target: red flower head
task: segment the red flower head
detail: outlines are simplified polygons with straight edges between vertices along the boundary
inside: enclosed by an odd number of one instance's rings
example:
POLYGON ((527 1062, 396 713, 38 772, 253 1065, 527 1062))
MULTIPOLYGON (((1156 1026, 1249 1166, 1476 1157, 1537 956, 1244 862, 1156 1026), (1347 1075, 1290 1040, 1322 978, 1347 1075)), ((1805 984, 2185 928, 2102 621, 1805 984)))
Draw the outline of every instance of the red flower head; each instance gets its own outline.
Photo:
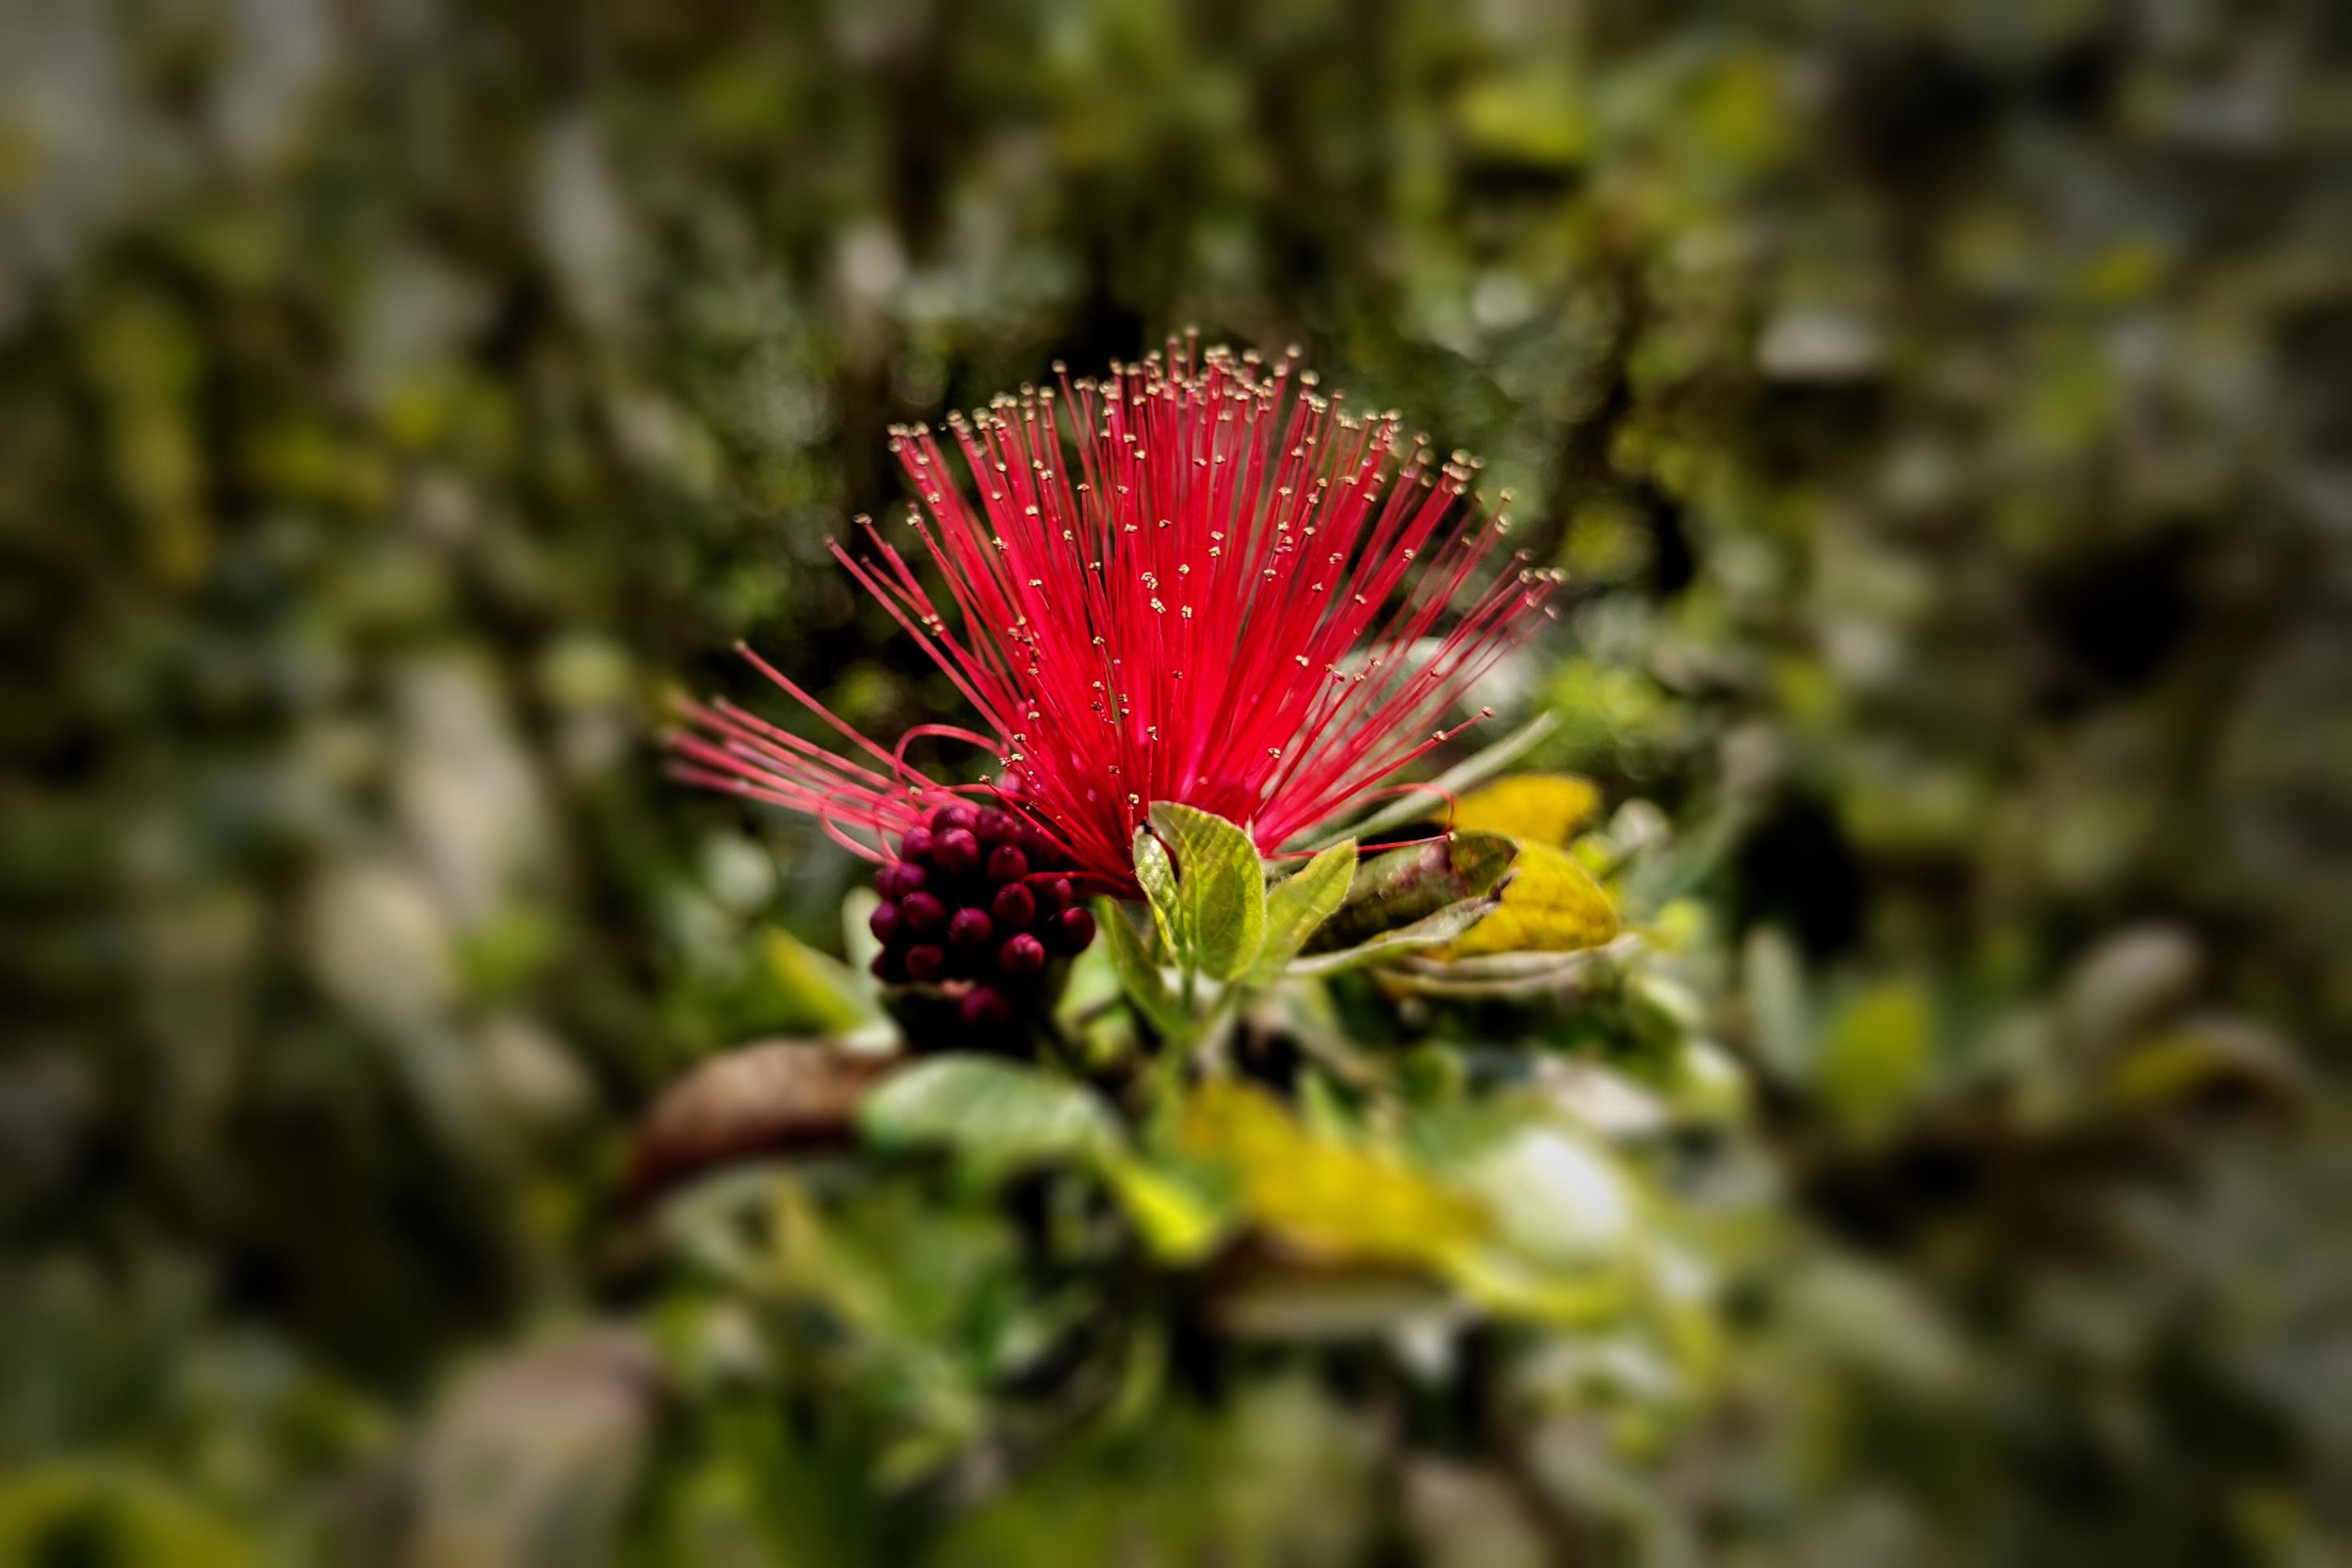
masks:
POLYGON ((891 445, 923 502, 908 519, 940 573, 950 603, 942 608, 899 552, 863 518, 870 556, 835 555, 883 604, 980 713, 986 731, 920 725, 888 751, 857 732, 754 653, 745 657, 864 753, 851 762, 724 702, 687 708, 695 730, 676 739, 681 778, 806 812, 855 851, 877 860, 950 795, 905 763, 907 743, 926 735, 969 741, 1001 759, 997 781, 957 791, 992 797, 1089 884, 1132 895, 1131 836, 1154 801, 1180 801, 1247 826, 1261 851, 1272 854, 1366 795, 1456 731, 1433 728, 1534 625, 1557 576, 1496 555, 1509 519, 1460 508, 1477 465, 1464 453, 1434 463, 1422 437, 1404 442, 1395 413, 1353 416, 1288 354, 1278 363, 1171 344, 1169 353, 1072 385, 1057 363, 1060 390, 1029 388, 946 424, 978 499, 928 426, 895 430, 891 445))

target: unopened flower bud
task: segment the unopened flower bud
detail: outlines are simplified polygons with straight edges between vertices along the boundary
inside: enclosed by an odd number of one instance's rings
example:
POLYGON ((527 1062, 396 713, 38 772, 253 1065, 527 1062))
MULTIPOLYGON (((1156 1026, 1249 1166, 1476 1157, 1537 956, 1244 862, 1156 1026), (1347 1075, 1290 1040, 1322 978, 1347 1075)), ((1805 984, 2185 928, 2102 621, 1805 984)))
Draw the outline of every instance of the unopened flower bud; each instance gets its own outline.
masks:
POLYGON ((991 915, 1000 928, 1009 931, 1025 930, 1034 921, 1037 911, 1035 898, 1027 887, 1016 882, 999 888, 992 902, 991 915))
POLYGON ((1003 1027, 1011 1018, 1013 1009, 1010 1000, 1001 992, 988 985, 975 985, 962 996, 959 1005, 960 1018, 966 1027, 973 1029, 994 1029, 1003 1027))
POLYGON ((1083 908, 1071 908, 1061 912, 1048 927, 1057 939, 1057 945, 1062 952, 1074 954, 1084 950, 1095 936, 1096 926, 1093 915, 1083 908))
POLYGON ((968 828, 956 827, 939 833, 934 839, 933 857, 941 869, 952 875, 966 875, 979 868, 981 854, 978 839, 968 828))
POLYGON ((949 926, 949 934, 951 942, 960 948, 975 949, 985 946, 994 935, 990 915, 975 907, 959 910, 951 918, 949 926))

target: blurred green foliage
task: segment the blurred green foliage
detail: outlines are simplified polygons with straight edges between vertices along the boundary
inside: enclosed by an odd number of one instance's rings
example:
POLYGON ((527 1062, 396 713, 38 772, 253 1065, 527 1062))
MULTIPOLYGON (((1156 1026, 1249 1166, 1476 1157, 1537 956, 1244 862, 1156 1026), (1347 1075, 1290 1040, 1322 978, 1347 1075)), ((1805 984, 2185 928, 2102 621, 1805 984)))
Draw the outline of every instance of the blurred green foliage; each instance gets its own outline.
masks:
POLYGON ((42 1562, 516 1556, 573 1562, 615 1534, 647 1559, 1416 1561, 2318 1563, 2352 1544, 2352 1364, 2340 1055, 2352 1014, 2352 382, 2347 21, 2327 6, 1279 4, 507 4, 23 0, 0 11, 0 856, 7 1019, 0 1082, 0 1557, 42 1562), (1195 323, 1240 342, 1305 342, 1328 376, 1482 455, 1529 549, 1571 573, 1568 623, 1515 669, 1496 705, 1559 721, 1528 764, 1591 776, 1612 812, 1598 851, 1663 958, 1541 1004, 1335 987, 1332 1029, 1428 1093, 1480 1075, 1601 1063, 1619 1126, 1654 1094, 1681 1108, 1635 1140, 1727 1213, 1718 1397, 1661 1417, 1633 1350, 1570 1341, 1502 1381, 1490 1330, 1439 1363, 1349 1346, 1251 1357, 1201 1387, 1174 1347, 1117 1347, 1145 1420, 1073 1449, 995 1431, 991 1398, 1077 1310, 1016 1266, 1031 1231, 938 1172, 771 1214, 755 1234, 826 1235, 842 1268, 741 1293, 677 1287, 614 1237, 627 1130, 684 1067, 751 1037, 839 1027, 842 1002, 778 930, 829 948, 856 866, 808 827, 667 787, 652 743, 673 680, 759 697, 725 650, 742 637, 876 731, 953 713, 954 697, 824 555, 851 513, 902 507, 884 430, 1195 323), (683 1394, 656 1416, 638 1345, 591 1339, 467 1374, 499 1349, 625 1311, 650 1313, 683 1394), (528 1529, 467 1487, 472 1448, 530 1458, 501 1490, 528 1529), (1747 1098, 1754 1136, 1710 1133, 1701 1110, 1747 1098), (813 1344, 790 1330, 815 1313, 860 1331, 813 1344))

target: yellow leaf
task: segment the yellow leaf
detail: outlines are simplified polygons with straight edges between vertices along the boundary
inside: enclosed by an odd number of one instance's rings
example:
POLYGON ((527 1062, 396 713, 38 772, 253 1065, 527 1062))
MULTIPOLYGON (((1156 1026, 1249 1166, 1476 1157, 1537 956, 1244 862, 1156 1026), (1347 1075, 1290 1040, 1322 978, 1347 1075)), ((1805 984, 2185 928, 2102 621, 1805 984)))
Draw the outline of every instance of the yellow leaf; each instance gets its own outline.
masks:
POLYGON ((1564 851, 1540 843, 1523 843, 1515 874, 1503 889, 1500 905, 1458 941, 1436 954, 1452 958, 1520 952, 1570 952, 1602 945, 1618 934, 1618 918, 1609 896, 1586 870, 1564 851))
POLYGON ((1346 1257, 1408 1261, 1444 1261, 1460 1243, 1486 1228, 1481 1209, 1439 1187, 1391 1155, 1333 1144, 1315 1144, 1303 1149, 1286 1168, 1255 1173, 1248 1188, 1250 1208, 1261 1223, 1302 1247, 1346 1257))
POLYGON ((1457 829, 1475 828, 1502 833, 1532 843, 1565 847, 1573 834, 1597 813, 1601 803, 1598 787, 1584 778, 1567 773, 1528 773, 1502 777, 1461 798, 1454 810, 1454 824, 1457 829))
POLYGON ((1459 1249, 1448 1261, 1447 1277, 1472 1300, 1493 1312, 1568 1327, 1593 1327, 1623 1318, 1639 1301, 1640 1278, 1625 1261, 1568 1276, 1549 1274, 1501 1249, 1471 1247, 1459 1249))
POLYGON ((1165 1261, 1189 1265, 1205 1257, 1223 1236, 1224 1217, 1213 1204, 1175 1178, 1139 1161, 1114 1156, 1104 1163, 1102 1173, 1154 1255, 1165 1261))
POLYGON ((1264 1229, 1305 1250, 1351 1259, 1413 1264, 1443 1264, 1486 1233, 1489 1223, 1482 1206, 1435 1184, 1394 1153, 1312 1134, 1270 1096, 1226 1080, 1204 1085, 1186 1109, 1178 1141, 1187 1153, 1227 1165, 1238 1179, 1244 1213, 1264 1229))
POLYGON ((1577 82, 1565 68, 1538 60, 1475 82, 1464 95, 1460 104, 1462 127, 1469 141, 1485 151, 1517 162, 1541 166, 1569 166, 1580 162, 1590 150, 1592 132, 1577 82))

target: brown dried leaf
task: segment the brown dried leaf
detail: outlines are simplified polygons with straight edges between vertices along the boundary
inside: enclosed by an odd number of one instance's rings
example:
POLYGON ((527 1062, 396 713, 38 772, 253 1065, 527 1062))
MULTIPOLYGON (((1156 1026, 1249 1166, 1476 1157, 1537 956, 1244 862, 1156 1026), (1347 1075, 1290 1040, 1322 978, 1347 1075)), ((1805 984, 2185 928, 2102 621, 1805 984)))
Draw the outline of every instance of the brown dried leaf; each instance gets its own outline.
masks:
POLYGON ((901 1064, 898 1058, 853 1052, 825 1042, 785 1041, 743 1047, 701 1064, 665 1093, 644 1120, 633 1152, 628 1191, 640 1201, 719 1166, 772 1153, 842 1146, 853 1140, 856 1110, 872 1083, 901 1064))

